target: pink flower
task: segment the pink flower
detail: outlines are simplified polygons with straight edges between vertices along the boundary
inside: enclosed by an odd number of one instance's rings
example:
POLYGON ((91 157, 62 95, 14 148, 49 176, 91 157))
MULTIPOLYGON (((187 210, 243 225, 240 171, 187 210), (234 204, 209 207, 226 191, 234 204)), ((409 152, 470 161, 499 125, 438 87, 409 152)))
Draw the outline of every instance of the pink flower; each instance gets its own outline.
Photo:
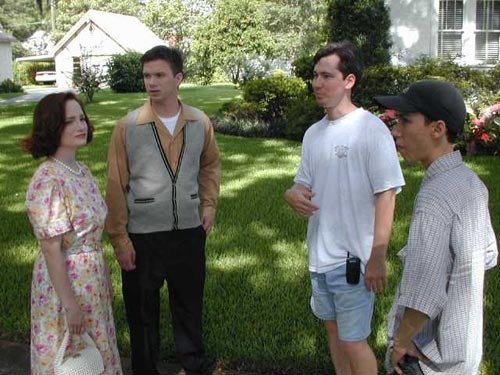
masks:
POLYGON ((71 259, 66 259, 65 263, 66 263, 67 268, 70 270, 74 270, 76 265, 75 266, 75 261, 71 259))
POLYGON ((85 215, 82 215, 76 219, 74 223, 75 226, 81 226, 85 224, 85 215))
POLYGON ((389 119, 396 119, 396 110, 392 109, 386 109, 384 113, 389 119))
POLYGON ((491 136, 487 133, 485 132, 481 134, 479 138, 481 141, 488 142, 492 140, 491 136))
POLYGON ((393 125, 396 119, 396 111, 392 109, 386 109, 383 114, 379 115, 379 119, 389 126, 393 125))
POLYGON ((483 127, 484 125, 484 121, 481 120, 476 118, 473 118, 471 121, 474 125, 475 126, 479 128, 483 127))
POLYGON ((41 344, 37 344, 36 346, 35 344, 35 348, 38 353, 42 355, 46 353, 47 351, 47 347, 45 345, 41 344))

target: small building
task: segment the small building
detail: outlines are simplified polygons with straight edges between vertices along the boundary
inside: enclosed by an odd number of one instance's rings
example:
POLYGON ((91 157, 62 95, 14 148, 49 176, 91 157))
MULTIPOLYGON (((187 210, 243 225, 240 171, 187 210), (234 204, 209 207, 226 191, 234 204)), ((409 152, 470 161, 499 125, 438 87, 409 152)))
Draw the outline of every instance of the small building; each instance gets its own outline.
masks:
POLYGON ((0 82, 1 82, 7 79, 13 79, 13 68, 12 52, 11 43, 17 40, 16 38, 4 32, 0 28, 0 82))
POLYGON ((54 45, 52 39, 52 35, 50 32, 42 30, 37 30, 22 43, 22 47, 27 51, 33 55, 37 55, 38 56, 43 55, 47 55, 53 49, 54 45))
POLYGON ((56 84, 59 88, 72 87, 73 74, 79 74, 84 63, 98 68, 105 74, 107 70, 106 64, 113 55, 134 52, 143 53, 156 45, 166 44, 136 17, 101 11, 89 10, 79 20, 55 45, 48 55, 19 58, 18 61, 54 61, 57 79, 56 84))
POLYGON ((490 67, 500 62, 500 0, 386 0, 386 4, 390 7, 391 21, 392 25, 391 32, 393 43, 392 53, 394 62, 404 64, 410 63, 420 56, 450 58, 463 65, 479 67, 490 67))

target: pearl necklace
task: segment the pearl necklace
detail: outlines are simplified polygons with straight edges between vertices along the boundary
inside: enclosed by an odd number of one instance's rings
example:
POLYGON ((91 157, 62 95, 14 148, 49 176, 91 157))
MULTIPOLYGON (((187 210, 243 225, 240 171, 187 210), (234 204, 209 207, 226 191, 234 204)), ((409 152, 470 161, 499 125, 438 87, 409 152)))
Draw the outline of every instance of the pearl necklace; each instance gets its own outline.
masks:
POLYGON ((81 166, 77 163, 78 169, 79 170, 75 170, 69 166, 65 163, 58 159, 52 156, 51 159, 57 164, 76 175, 80 176, 83 175, 81 166))

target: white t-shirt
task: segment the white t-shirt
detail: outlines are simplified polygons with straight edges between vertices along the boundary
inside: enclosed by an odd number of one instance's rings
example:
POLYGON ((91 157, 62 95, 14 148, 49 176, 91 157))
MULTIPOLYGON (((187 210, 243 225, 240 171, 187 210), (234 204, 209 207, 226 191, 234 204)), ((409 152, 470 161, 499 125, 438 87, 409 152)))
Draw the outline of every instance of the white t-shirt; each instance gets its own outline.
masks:
POLYGON ((307 237, 309 257, 309 271, 324 273, 344 265, 348 252, 360 258, 364 267, 370 256, 373 242, 375 214, 375 194, 394 188, 399 192, 404 184, 404 180, 397 155, 394 141, 386 125, 374 115, 359 107, 352 112, 334 121, 329 121, 326 117, 314 124, 306 131, 303 141, 301 162, 294 181, 309 188, 316 194, 311 200, 321 208, 309 218, 307 237))
POLYGON ((162 122, 167 129, 170 133, 172 136, 174 133, 176 124, 178 120, 180 113, 180 109, 179 111, 175 116, 171 117, 159 117, 162 122))

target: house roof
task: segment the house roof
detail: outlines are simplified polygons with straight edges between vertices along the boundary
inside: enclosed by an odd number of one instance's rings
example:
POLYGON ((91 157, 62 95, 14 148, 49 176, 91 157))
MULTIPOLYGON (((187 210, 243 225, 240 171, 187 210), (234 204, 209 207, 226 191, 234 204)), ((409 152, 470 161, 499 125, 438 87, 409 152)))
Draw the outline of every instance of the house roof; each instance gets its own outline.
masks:
POLYGON ((0 42, 13 42, 17 40, 16 38, 0 30, 0 42))
POLYGON ((158 37, 145 25, 136 17, 102 11, 92 10, 88 10, 80 19, 63 37, 54 47, 51 54, 54 56, 86 26, 90 23, 92 23, 99 28, 126 51, 131 51, 143 53, 149 49, 156 45, 165 44, 165 42, 158 37))

